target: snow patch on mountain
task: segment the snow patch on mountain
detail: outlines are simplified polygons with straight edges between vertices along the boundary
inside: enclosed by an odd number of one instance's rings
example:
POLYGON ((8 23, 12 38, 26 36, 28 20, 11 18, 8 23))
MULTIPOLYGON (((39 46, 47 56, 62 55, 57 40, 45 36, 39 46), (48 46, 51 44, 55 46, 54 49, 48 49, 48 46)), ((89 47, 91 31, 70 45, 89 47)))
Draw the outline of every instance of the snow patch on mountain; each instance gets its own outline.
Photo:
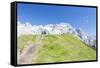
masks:
POLYGON ((25 35, 34 34, 32 35, 37 34, 61 34, 59 35, 64 34, 70 33, 71 34, 72 34, 77 37, 81 40, 86 44, 87 44, 92 47, 95 48, 96 48, 96 39, 93 38, 84 32, 80 29, 76 29, 72 27, 69 23, 64 23, 62 22, 58 24, 54 24, 42 25, 31 25, 31 24, 27 22, 24 24, 20 24, 22 23, 18 22, 17 27, 17 34, 18 36, 23 35, 25 35))

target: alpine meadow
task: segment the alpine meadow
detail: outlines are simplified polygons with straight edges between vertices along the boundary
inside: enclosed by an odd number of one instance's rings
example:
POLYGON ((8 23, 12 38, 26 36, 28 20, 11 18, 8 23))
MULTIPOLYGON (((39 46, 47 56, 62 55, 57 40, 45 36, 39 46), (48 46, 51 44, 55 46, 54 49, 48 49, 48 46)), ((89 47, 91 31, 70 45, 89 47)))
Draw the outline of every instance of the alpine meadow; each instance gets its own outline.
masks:
POLYGON ((17 6, 17 64, 21 65, 26 64, 37 64, 52 63, 67 62, 86 61, 93 61, 97 59, 97 50, 96 25, 96 8, 87 7, 81 6, 83 7, 77 6, 70 6, 50 5, 36 4, 18 3, 17 6))

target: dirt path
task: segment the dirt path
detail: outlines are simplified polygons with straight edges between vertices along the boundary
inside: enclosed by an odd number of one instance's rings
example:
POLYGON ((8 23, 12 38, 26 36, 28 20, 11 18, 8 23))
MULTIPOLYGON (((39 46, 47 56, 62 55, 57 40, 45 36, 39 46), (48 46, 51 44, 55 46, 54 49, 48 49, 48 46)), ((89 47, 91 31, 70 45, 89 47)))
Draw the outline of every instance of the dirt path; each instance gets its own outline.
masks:
POLYGON ((43 36, 37 36, 36 39, 36 43, 35 43, 31 45, 27 45, 23 50, 24 52, 20 55, 18 55, 18 64, 30 64, 34 63, 35 59, 35 56, 37 52, 38 47, 42 45, 42 42, 41 42, 43 38, 43 36), (33 57, 34 57, 34 58, 33 59, 33 57))

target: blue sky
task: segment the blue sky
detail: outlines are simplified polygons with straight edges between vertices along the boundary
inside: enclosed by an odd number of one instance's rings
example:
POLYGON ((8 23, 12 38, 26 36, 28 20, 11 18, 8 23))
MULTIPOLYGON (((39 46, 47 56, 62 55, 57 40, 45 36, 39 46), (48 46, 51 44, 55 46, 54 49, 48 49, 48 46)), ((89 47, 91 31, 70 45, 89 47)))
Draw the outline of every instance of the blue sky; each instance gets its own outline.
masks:
POLYGON ((18 16, 17 20, 22 23, 30 22, 32 25, 43 25, 50 24, 54 24, 62 22, 69 23, 75 28, 81 28, 84 32, 89 33, 87 34, 94 36, 92 35, 96 35, 96 8, 89 8, 83 7, 67 6, 62 6, 64 7, 60 6, 56 6, 44 5, 28 4, 23 4, 19 3, 17 7, 18 7, 17 10, 17 18, 18 16))

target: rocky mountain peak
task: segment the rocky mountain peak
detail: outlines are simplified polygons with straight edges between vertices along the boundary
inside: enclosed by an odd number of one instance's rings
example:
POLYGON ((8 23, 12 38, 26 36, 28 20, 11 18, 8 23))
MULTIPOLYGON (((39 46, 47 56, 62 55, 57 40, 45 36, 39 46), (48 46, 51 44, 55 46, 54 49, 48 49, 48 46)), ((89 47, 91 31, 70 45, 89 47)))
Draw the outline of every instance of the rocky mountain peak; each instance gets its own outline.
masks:
POLYGON ((18 36, 22 34, 29 35, 30 34, 34 34, 32 35, 37 34, 61 34, 59 35, 64 34, 65 34, 69 33, 75 35, 73 36, 77 37, 85 43, 92 47, 96 47, 96 44, 94 44, 95 39, 94 39, 90 36, 84 32, 83 33, 82 29, 77 29, 72 27, 71 24, 62 22, 58 24, 55 24, 41 25, 36 26, 38 25, 32 25, 29 23, 28 22, 24 24, 21 24, 19 21, 17 26, 18 28, 18 33, 17 31, 18 35, 18 36))

